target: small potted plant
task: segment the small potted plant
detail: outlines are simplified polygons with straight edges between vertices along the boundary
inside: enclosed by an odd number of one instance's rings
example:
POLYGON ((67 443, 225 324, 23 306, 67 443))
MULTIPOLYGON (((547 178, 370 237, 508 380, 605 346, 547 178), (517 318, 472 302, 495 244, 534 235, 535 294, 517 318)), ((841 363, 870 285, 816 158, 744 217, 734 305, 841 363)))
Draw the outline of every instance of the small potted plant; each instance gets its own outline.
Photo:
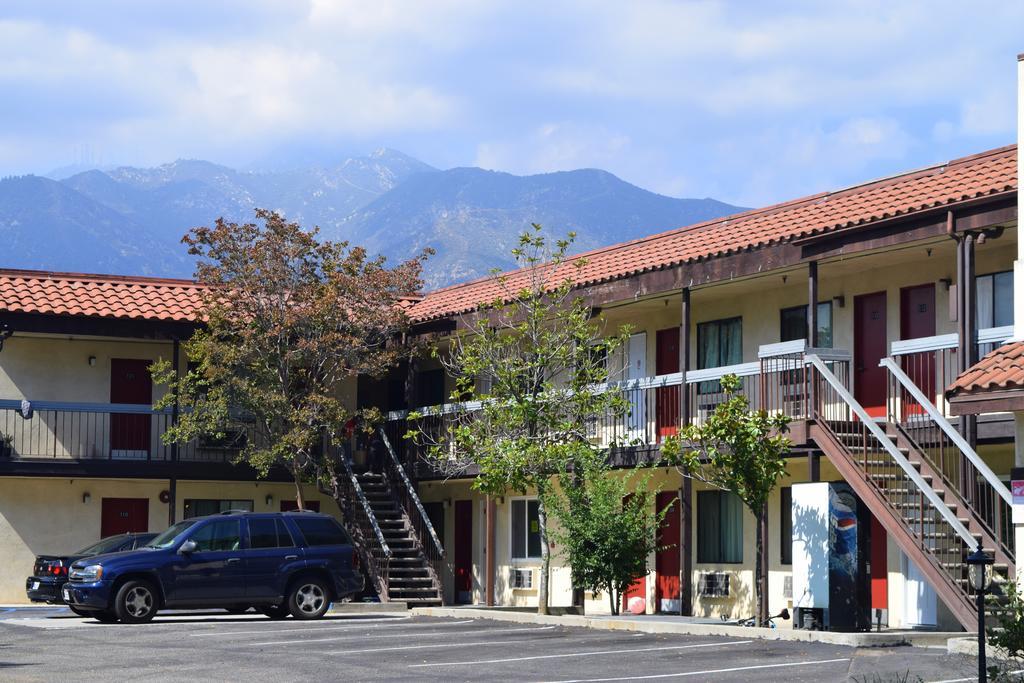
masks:
POLYGON ((10 458, 13 453, 13 436, 2 432, 0 432, 0 459, 10 458))

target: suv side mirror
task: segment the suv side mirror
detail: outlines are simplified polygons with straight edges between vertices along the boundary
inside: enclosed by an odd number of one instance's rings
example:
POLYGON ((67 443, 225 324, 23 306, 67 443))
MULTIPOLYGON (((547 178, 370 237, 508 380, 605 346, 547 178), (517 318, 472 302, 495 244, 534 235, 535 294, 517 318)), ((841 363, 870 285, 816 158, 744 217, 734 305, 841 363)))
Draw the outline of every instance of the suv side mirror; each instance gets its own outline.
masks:
POLYGON ((189 539, 184 542, 178 549, 178 553, 183 555, 187 555, 192 553, 196 550, 197 546, 196 541, 189 539))

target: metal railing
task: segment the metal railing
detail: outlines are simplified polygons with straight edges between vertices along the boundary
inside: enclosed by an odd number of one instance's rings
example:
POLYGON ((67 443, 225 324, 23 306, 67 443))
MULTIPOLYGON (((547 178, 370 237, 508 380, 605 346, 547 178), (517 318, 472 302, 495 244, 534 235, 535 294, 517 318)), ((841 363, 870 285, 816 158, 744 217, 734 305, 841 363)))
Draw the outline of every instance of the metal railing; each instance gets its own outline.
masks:
POLYGON ((338 483, 344 504, 343 513, 349 529, 354 535, 365 567, 370 578, 374 583, 381 603, 389 600, 389 576, 392 553, 365 494, 351 465, 351 451, 347 443, 343 443, 340 448, 340 456, 336 459, 342 466, 344 476, 338 477, 338 483))
POLYGON ((411 525, 418 548, 428 562, 439 596, 443 594, 443 574, 445 555, 443 544, 393 447, 385 432, 382 428, 379 433, 388 455, 384 460, 384 474, 392 494, 400 504, 411 525))
MULTIPOLYGON (((930 400, 923 389, 911 378, 911 372, 923 368, 916 356, 903 356, 897 359, 891 358, 882 359, 881 366, 888 370, 888 391, 887 410, 890 423, 898 425, 904 435, 941 478, 944 488, 954 495, 964 507, 995 541, 1008 559, 1013 560, 1014 535, 1010 516, 1012 497, 1006 486, 930 400), (909 373, 902 365, 910 359, 909 373)), ((924 363, 925 371, 931 369, 924 363)))
POLYGON ((819 357, 810 354, 806 360, 812 367, 812 390, 814 394, 813 413, 816 423, 829 432, 834 440, 839 443, 864 480, 878 493, 911 536, 917 546, 933 559, 933 564, 956 584, 965 596, 967 591, 967 566, 963 560, 978 544, 974 536, 943 501, 901 451, 855 399, 848 389, 848 376, 840 380, 819 357))
POLYGON ((19 400, 0 400, 0 453, 0 457, 16 459, 45 459, 57 461, 96 460, 170 461, 176 447, 178 462, 230 462, 243 446, 257 437, 252 425, 239 421, 226 427, 222 438, 210 437, 173 445, 163 443, 162 435, 173 425, 174 417, 171 410, 155 411, 150 405, 94 403, 46 402, 23 402, 19 400))

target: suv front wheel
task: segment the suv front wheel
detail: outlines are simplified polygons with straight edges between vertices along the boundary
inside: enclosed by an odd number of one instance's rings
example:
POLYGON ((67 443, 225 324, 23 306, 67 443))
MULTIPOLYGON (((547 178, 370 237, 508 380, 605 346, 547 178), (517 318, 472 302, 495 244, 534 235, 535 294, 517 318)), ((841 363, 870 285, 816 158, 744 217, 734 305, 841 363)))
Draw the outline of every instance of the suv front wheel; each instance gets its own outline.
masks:
POLYGON ((118 591, 114 603, 114 610, 119 620, 125 623, 142 623, 150 621, 155 616, 157 609, 157 596, 153 585, 143 580, 129 580, 122 585, 118 591))
POLYGON ((324 582, 318 578, 308 577, 303 577, 292 583, 292 589, 288 596, 287 605, 289 612, 297 619, 316 619, 322 617, 330 605, 329 590, 324 582))

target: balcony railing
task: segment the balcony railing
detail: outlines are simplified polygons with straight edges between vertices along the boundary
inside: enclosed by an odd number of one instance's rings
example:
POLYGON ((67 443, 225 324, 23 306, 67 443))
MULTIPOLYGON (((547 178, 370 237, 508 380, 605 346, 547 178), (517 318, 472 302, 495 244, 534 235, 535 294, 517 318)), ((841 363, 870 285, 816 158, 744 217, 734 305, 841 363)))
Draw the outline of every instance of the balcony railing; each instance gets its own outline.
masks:
MULTIPOLYGON (((31 460, 45 459, 62 461, 97 460, 171 461, 175 446, 163 443, 162 436, 173 423, 172 411, 155 411, 150 405, 47 402, 25 402, 18 400, 0 400, 0 458, 31 460)), ((254 435, 252 427, 239 423, 225 428, 223 437, 197 440, 177 445, 177 460, 188 462, 229 462, 254 435)))

